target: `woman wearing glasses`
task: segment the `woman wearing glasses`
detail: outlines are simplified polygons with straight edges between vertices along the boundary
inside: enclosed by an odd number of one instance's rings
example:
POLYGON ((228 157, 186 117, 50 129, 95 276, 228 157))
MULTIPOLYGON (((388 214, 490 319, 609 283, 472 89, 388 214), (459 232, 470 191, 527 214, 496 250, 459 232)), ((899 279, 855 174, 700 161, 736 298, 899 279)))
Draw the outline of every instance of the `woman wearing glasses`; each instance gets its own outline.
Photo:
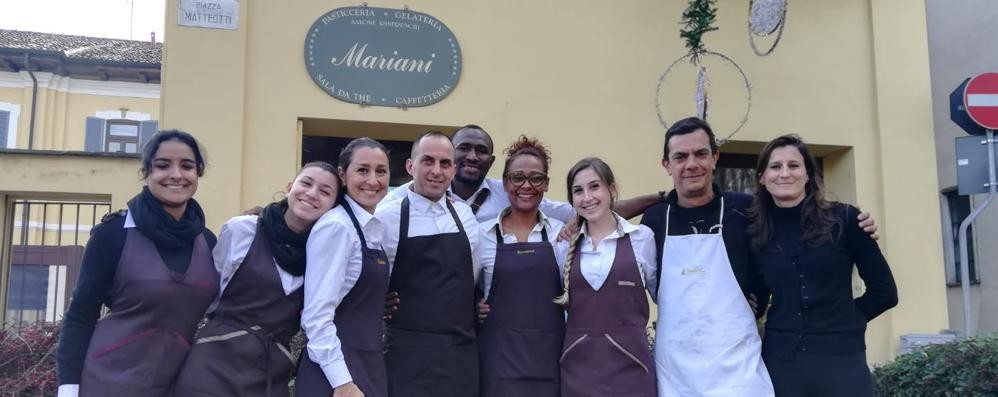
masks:
POLYGON ((482 323, 479 333, 481 396, 524 396, 559 397, 559 360, 564 331, 564 313, 562 307, 552 301, 561 293, 560 269, 566 253, 555 253, 552 243, 564 225, 540 211, 539 206, 548 188, 549 151, 538 140, 522 136, 505 150, 507 156, 503 174, 503 186, 511 204, 496 218, 481 225, 480 259, 483 275, 481 279, 485 297, 479 308, 482 323))

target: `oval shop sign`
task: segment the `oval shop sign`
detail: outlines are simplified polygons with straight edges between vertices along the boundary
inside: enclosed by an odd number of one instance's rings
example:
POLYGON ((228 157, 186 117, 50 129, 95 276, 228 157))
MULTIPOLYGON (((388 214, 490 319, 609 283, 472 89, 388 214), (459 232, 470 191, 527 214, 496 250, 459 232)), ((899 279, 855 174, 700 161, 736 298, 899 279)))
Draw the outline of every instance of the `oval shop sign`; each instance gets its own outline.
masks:
POLYGON ((305 41, 305 62, 308 73, 318 86, 333 97, 344 101, 366 105, 401 107, 427 106, 439 101, 449 94, 457 84, 461 70, 461 54, 459 45, 453 34, 441 21, 427 14, 406 10, 369 7, 345 7, 335 9, 321 16, 310 28, 305 41))

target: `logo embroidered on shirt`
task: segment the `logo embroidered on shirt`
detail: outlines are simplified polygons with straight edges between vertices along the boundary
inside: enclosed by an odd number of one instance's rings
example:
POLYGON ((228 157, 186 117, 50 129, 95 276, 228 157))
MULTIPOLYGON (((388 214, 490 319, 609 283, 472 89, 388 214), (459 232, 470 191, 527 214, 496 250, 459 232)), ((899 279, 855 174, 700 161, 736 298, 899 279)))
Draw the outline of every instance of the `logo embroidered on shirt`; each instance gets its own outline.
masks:
POLYGON ((377 259, 377 264, 382 265, 384 265, 388 263, 383 259, 377 259))
POLYGON ((531 250, 533 249, 529 250, 518 250, 515 252, 519 255, 526 254, 531 254, 535 252, 535 250, 531 250))
POLYGON ((684 267, 682 270, 681 275, 707 274, 706 273, 705 269, 701 266, 695 266, 691 267, 684 267))
POLYGON ((619 282, 618 280, 618 286, 622 286, 635 287, 636 285, 636 283, 631 281, 620 280, 619 282))

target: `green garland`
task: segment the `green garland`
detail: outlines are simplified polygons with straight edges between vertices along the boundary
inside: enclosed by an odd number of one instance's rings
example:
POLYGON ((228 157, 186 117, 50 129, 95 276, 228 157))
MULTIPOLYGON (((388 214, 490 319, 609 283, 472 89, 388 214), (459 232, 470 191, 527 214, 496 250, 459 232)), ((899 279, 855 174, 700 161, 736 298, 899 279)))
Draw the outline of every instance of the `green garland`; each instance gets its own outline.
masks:
POLYGON ((707 32, 718 30, 717 27, 711 26, 716 20, 716 15, 717 9, 714 5, 717 0, 690 0, 689 5, 682 15, 681 24, 685 25, 680 31, 680 37, 684 39, 693 63, 698 63, 700 55, 706 51, 702 37, 707 32))

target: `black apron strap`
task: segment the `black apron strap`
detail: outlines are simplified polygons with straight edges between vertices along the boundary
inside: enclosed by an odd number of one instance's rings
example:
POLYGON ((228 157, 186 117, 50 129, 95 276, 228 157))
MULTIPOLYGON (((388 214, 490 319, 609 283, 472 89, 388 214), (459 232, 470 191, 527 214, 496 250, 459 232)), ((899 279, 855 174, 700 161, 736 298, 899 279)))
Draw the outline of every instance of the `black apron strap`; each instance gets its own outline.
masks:
POLYGON ((446 205, 455 222, 457 227, 462 234, 466 234, 463 224, 457 213, 450 200, 446 200, 446 205))
POLYGON ((363 249, 367 248, 365 236, 361 227, 353 211, 352 207, 345 197, 340 203, 348 215, 359 237, 361 244, 361 248, 363 249))
POLYGON ((476 198, 471 204, 470 206, 472 210, 473 214, 478 214, 477 213, 482 205, 486 201, 490 194, 490 189, 482 189, 476 198))
POLYGON ((405 240, 408 236, 409 222, 409 200, 407 196, 402 200, 400 214, 400 224, 399 241, 405 240))
MULTIPOLYGON (((409 201, 407 196, 401 203, 400 220, 400 229, 399 239, 401 240, 407 238, 409 226, 409 201)), ((447 207, 455 222, 457 227, 462 234, 466 234, 463 224, 457 214, 455 209, 450 201, 451 200, 445 200, 447 207)))

